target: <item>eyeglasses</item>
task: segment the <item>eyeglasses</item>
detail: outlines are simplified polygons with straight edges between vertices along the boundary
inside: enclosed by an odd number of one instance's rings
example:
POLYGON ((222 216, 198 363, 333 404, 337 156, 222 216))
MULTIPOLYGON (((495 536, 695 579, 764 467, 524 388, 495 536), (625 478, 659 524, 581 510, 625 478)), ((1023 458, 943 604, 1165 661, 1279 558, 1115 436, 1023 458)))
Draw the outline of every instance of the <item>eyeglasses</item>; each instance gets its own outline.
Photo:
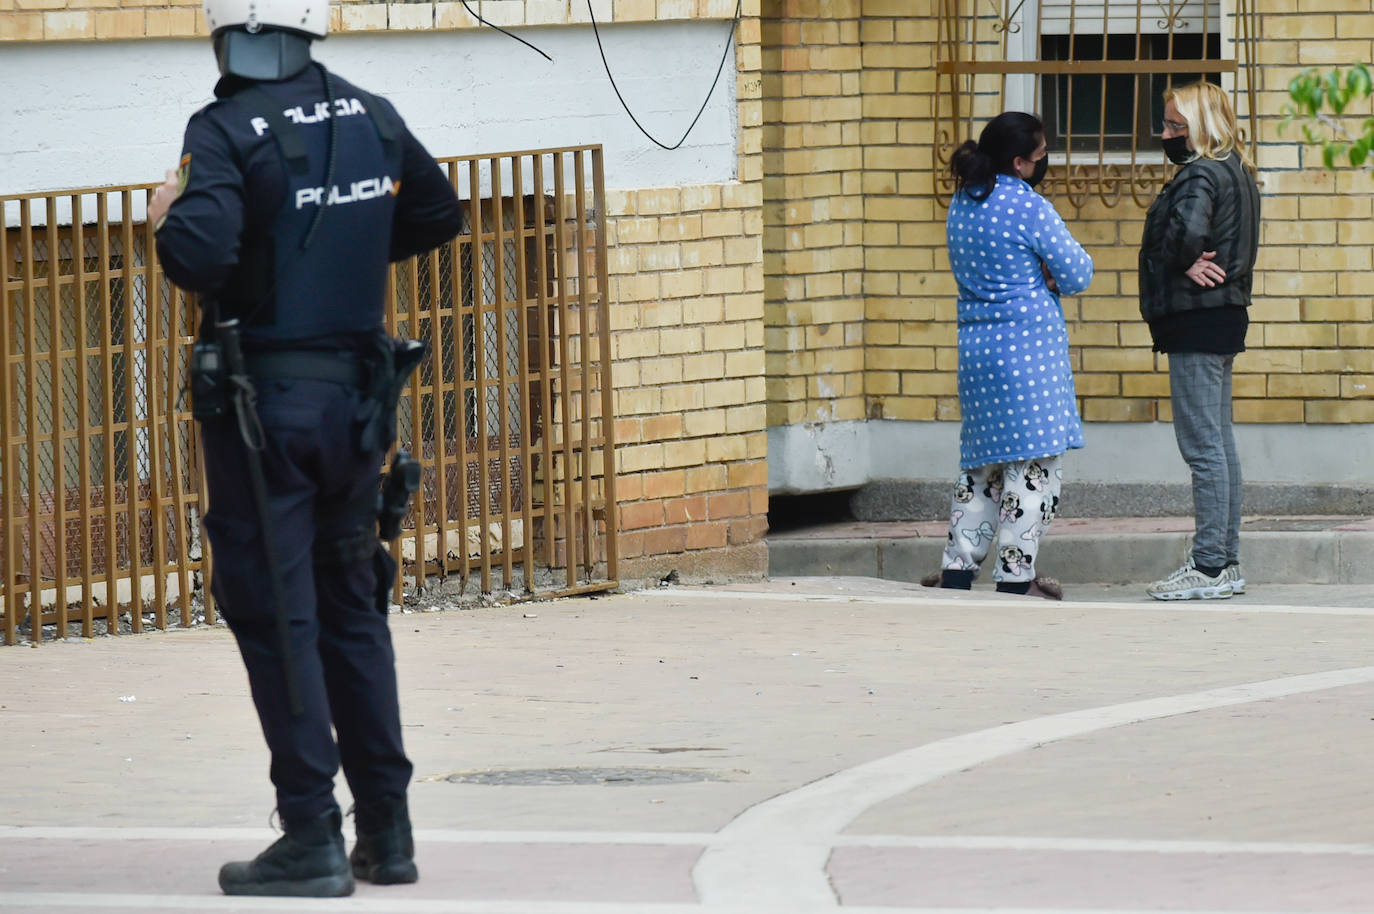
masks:
POLYGON ((1189 126, 1185 123, 1181 123, 1169 120, 1163 120, 1162 125, 1163 129, 1171 130, 1176 133, 1182 133, 1187 132, 1189 126))

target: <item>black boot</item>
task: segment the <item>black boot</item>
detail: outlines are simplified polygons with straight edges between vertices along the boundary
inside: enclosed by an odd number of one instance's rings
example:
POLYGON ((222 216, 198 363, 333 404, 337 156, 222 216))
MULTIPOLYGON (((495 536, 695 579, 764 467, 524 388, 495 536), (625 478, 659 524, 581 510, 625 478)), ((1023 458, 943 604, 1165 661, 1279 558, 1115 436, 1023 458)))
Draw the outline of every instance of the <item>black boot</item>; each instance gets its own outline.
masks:
POLYGON ((296 822, 284 821, 285 835, 251 861, 226 863, 219 872, 219 884, 225 894, 312 897, 335 897, 352 895, 355 884, 344 849, 340 812, 335 809, 314 819, 296 822))
POLYGON ((357 840, 349 859, 354 876, 374 884, 391 884, 414 883, 418 878, 418 871, 414 862, 414 843, 406 798, 384 799, 373 801, 357 801, 354 810, 357 840))

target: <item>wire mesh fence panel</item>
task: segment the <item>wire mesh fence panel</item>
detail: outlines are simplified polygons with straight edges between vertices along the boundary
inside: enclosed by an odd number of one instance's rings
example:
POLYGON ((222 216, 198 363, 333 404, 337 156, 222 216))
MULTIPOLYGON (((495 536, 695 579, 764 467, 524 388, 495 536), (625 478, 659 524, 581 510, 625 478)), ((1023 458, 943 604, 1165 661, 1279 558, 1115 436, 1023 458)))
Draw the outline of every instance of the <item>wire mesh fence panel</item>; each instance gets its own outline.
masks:
MULTIPOLYGON (((464 226, 458 237, 434 251, 394 266, 388 288, 387 327, 398 335, 427 341, 431 351, 397 404, 397 443, 422 461, 422 483, 396 545, 399 596, 432 574, 480 577, 480 587, 550 595, 613 587, 616 579, 611 407, 601 149, 590 146, 440 160, 464 206, 464 226)), ((194 302, 162 275, 144 214, 153 185, 140 185, 0 197, 0 630, 4 643, 66 636, 76 624, 84 635, 189 623, 215 613, 203 586, 213 559, 200 527, 205 508, 197 429, 187 399, 191 346, 199 317, 194 302)))
MULTIPOLYGON (((605 249, 604 208, 594 205, 601 164, 599 147, 584 148, 440 160, 464 204, 464 222, 458 237, 435 254, 421 257, 421 286, 428 285, 426 320, 416 325, 416 334, 431 342, 431 363, 418 377, 423 447, 426 528, 405 533, 418 541, 401 549, 403 556, 429 555, 425 570, 478 577, 482 591, 499 588, 551 594, 612 586, 617 572, 602 541, 615 535, 614 513, 606 508, 604 486, 561 475, 608 462, 577 460, 574 452, 614 447, 605 437, 569 436, 552 420, 567 410, 564 398, 593 392, 596 404, 575 406, 575 414, 601 416, 607 405, 596 388, 610 345, 595 334, 598 323, 568 317, 583 310, 608 310, 595 252, 605 249), (588 530, 552 523, 555 513, 570 508, 607 518, 588 530), (585 353, 597 381, 583 382, 585 353), (568 546, 569 535, 581 536, 579 545, 568 546), (574 568, 569 555, 582 557, 574 568)), ((406 265, 396 267, 394 309, 397 318, 410 307, 406 265)), ((415 568, 401 572, 414 580, 415 568)))
POLYGON ((143 220, 150 185, 0 197, 0 298, 6 311, 0 337, 0 396, 5 402, 0 458, 0 555, 5 563, 0 585, 0 630, 6 643, 76 633, 87 635, 168 624, 168 610, 185 624, 192 621, 200 570, 198 513, 187 508, 198 492, 194 429, 177 393, 185 387, 194 306, 169 284, 154 263, 151 234, 143 220))

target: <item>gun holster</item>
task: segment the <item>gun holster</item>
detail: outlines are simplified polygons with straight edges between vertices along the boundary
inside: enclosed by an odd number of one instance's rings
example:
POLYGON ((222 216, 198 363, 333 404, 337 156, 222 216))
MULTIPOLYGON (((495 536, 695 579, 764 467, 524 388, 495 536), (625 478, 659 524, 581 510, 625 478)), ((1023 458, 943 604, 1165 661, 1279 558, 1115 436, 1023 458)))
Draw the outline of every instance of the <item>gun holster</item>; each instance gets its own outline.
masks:
POLYGON ((428 341, 396 339, 379 333, 373 350, 366 358, 369 375, 357 416, 359 450, 365 453, 387 450, 395 438, 396 412, 400 394, 414 371, 429 352, 428 341))

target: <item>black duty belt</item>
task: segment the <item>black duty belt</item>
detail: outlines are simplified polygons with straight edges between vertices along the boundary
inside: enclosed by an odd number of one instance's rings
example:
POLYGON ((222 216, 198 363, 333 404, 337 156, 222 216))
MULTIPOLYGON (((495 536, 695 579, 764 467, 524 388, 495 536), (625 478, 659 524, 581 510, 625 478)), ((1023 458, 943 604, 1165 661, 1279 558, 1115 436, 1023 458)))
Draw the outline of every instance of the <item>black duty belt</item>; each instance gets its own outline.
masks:
POLYGON ((249 375, 257 381, 280 380, 322 380, 360 388, 365 384, 366 374, 363 364, 355 354, 347 352, 309 351, 284 351, 248 354, 245 359, 245 366, 249 375))

